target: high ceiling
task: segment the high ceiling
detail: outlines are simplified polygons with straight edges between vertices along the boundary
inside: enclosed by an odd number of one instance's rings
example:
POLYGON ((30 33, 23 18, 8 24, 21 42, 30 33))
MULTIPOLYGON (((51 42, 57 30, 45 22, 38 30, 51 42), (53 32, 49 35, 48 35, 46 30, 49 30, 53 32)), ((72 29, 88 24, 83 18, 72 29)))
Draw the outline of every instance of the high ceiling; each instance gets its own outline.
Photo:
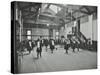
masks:
POLYGON ((97 12, 97 7, 95 6, 88 6, 74 5, 60 4, 44 3, 40 3, 24 2, 18 2, 18 7, 22 12, 22 16, 25 24, 26 23, 31 23, 42 24, 57 25, 62 25, 66 23, 76 19, 85 15, 89 15, 95 12, 97 12))

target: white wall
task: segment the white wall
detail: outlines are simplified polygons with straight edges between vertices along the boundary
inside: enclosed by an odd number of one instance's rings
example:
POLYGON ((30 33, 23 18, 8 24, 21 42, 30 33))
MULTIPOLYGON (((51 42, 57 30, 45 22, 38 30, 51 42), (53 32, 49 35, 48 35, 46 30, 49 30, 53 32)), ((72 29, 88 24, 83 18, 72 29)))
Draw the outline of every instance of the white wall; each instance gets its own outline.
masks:
POLYGON ((90 23, 89 22, 82 23, 80 24, 80 30, 86 36, 86 38, 90 38, 91 36, 92 35, 92 38, 94 41, 97 41, 97 20, 94 20, 92 21, 92 25, 90 25, 90 23), (92 28, 92 34, 91 34, 91 28, 92 28), (92 26, 92 27, 91 26, 92 26))
POLYGON ((42 36, 45 38, 47 38, 48 35, 49 37, 49 30, 47 29, 36 28, 32 28, 32 35, 35 35, 31 38, 35 40, 39 37, 42 36))
POLYGON ((90 34, 91 31, 90 30, 88 22, 86 22, 81 24, 80 25, 80 31, 87 37, 85 38, 90 38, 91 35, 90 34))
POLYGON ((93 40, 97 41, 97 40, 98 35, 97 37, 98 32, 97 34, 98 28, 97 20, 93 20, 93 40))

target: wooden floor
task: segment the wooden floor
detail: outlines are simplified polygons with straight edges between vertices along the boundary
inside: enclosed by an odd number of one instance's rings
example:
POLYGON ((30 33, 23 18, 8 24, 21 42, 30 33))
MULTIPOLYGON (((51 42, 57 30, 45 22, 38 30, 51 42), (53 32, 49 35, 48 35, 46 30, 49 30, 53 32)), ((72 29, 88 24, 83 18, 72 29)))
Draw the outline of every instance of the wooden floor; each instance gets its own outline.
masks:
POLYGON ((65 54, 65 50, 64 49, 59 47, 56 51, 55 49, 53 55, 49 49, 48 49, 47 53, 45 50, 45 46, 43 49, 42 56, 41 58, 37 59, 36 54, 36 48, 33 49, 35 50, 32 50, 31 54, 28 54, 28 52, 24 52, 28 55, 24 55, 24 56, 21 61, 21 63, 19 67, 20 73, 29 73, 44 72, 58 71, 62 71, 75 70, 89 69, 93 69, 97 68, 97 54, 96 52, 92 52, 85 50, 80 49, 79 53, 76 48, 76 52, 74 53, 73 54, 72 49, 69 49, 69 54, 65 54))

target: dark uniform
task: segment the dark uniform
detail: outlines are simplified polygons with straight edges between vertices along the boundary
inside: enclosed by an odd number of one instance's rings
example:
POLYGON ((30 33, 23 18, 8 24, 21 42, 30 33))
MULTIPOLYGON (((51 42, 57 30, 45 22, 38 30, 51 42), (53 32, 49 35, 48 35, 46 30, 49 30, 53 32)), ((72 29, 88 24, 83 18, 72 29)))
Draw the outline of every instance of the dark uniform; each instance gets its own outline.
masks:
POLYGON ((73 52, 75 52, 75 48, 76 44, 75 40, 71 40, 71 47, 73 50, 73 52))
POLYGON ((68 50, 70 46, 69 40, 68 40, 64 42, 64 49, 65 49, 67 54, 68 54, 68 50))
POLYGON ((78 41, 76 41, 76 47, 79 52, 79 46, 80 42, 78 41))
POLYGON ((53 51, 55 48, 54 40, 52 38, 50 41, 50 45, 51 53, 53 53, 53 51))
POLYGON ((30 55, 32 48, 32 42, 31 41, 27 41, 26 47, 27 45, 27 51, 28 49, 30 55))
POLYGON ((45 48, 46 46, 46 52, 47 50, 47 49, 49 42, 46 38, 44 41, 45 48))
POLYGON ((32 50, 35 46, 35 41, 32 41, 32 50))
POLYGON ((40 55, 41 58, 42 46, 43 45, 41 40, 38 39, 37 42, 37 57, 38 59, 40 55))
POLYGON ((20 56, 21 54, 23 58, 24 45, 23 42, 17 42, 17 43, 16 47, 18 48, 16 48, 20 56))

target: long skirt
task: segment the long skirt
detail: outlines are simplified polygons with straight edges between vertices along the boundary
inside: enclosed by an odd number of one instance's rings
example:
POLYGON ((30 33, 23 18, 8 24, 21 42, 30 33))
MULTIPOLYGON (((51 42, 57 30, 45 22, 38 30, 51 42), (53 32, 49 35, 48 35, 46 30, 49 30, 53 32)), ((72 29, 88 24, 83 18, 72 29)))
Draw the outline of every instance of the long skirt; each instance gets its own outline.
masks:
POLYGON ((52 50, 56 47, 54 45, 50 45, 50 49, 52 50))

